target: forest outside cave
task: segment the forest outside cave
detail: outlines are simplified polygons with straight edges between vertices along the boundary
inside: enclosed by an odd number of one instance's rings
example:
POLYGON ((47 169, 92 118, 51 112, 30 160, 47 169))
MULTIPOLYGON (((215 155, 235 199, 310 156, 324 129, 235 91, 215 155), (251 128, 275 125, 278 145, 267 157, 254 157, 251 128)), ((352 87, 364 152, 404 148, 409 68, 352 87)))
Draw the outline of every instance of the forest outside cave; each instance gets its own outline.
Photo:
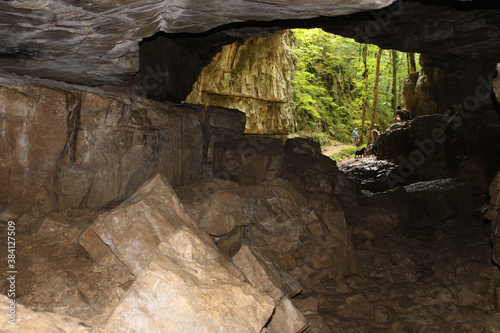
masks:
MULTIPOLYGON (((352 143, 352 131, 356 127, 361 135, 361 141, 358 146, 366 145, 371 139, 369 134, 372 129, 385 130, 394 122, 396 106, 400 105, 405 109, 402 93, 403 83, 410 73, 420 70, 419 54, 407 53, 394 50, 386 50, 374 45, 358 43, 352 39, 325 32, 320 28, 315 29, 294 29, 293 51, 295 67, 293 83, 293 95, 295 107, 296 127, 296 135, 310 138, 325 146, 330 145, 332 141, 346 145, 352 143), (377 80, 377 93, 374 91, 377 80)), ((336 160, 354 156, 355 147, 347 147, 331 156, 336 160)))

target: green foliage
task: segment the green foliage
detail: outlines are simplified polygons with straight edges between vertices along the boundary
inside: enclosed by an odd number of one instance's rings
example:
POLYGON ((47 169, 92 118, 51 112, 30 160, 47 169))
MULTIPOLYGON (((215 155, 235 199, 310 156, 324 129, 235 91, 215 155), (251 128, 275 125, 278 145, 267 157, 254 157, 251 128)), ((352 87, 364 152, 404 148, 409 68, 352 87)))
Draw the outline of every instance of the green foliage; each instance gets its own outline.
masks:
POLYGON ((318 143, 322 146, 331 144, 331 142, 328 134, 323 132, 314 132, 304 131, 301 131, 294 133, 294 137, 298 137, 308 139, 314 141, 318 143))
MULTIPOLYGON (((362 52, 362 45, 351 39, 345 38, 324 32, 320 29, 297 29, 293 31, 295 37, 294 54, 296 69, 293 84, 298 130, 326 133, 336 140, 348 143, 351 139, 352 130, 356 127, 361 131, 361 122, 364 93, 364 86, 362 52)), ((392 62, 391 53, 385 50, 382 55, 379 88, 379 95, 376 112, 375 127, 383 130, 391 124, 393 116, 392 71, 392 62)), ((370 84, 368 88, 368 114, 373 104, 373 85, 378 47, 374 45, 369 45, 367 64, 370 84)), ((405 53, 397 52, 398 104, 402 104, 401 91, 404 79, 408 74, 408 66, 405 53)), ((367 138, 369 126, 369 121, 365 121, 365 138, 367 138)))
POLYGON ((350 147, 348 147, 344 148, 338 152, 335 153, 330 156, 333 160, 337 161, 345 159, 350 159, 355 157, 355 152, 360 149, 362 149, 360 147, 352 146, 350 147))

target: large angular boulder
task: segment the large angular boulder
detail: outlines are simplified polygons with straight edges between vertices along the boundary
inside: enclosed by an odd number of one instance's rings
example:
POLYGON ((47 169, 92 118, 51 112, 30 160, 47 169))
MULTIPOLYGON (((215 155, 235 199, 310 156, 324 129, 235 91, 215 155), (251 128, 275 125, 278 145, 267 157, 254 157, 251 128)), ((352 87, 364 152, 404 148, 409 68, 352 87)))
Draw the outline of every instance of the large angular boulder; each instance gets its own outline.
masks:
MULTIPOLYGON (((186 226, 196 231, 200 235, 204 235, 199 230, 197 224, 186 215, 172 188, 168 184, 160 174, 145 183, 133 196, 124 202, 116 209, 102 215, 94 222, 93 230, 106 245, 110 248, 114 255, 128 267, 133 274, 137 275, 150 261, 159 243, 165 240, 181 227, 186 226)), ((88 250, 92 254, 93 248, 88 250)))
POLYGON ((217 261, 219 254, 216 249, 208 245, 190 230, 182 229, 172 234, 170 238, 158 246, 151 261, 138 275, 136 280, 104 325, 105 331, 150 332, 229 332, 259 332, 269 319, 274 309, 274 302, 271 297, 262 295, 248 284, 238 279, 217 261))
MULTIPOLYGON (((135 277, 122 293, 116 294, 112 304, 103 307, 102 314, 94 321, 106 331, 149 332, 162 332, 167 329, 178 332, 259 332, 269 320, 276 304, 272 298, 264 295, 246 282, 242 273, 215 245, 208 235, 185 212, 173 189, 160 174, 143 184, 135 194, 111 211, 98 217, 91 227, 80 235, 80 243, 100 265, 123 262, 135 277)), ((102 296, 90 300, 95 305, 103 302, 102 296)), ((113 296, 113 289, 108 289, 107 294, 113 296)))
MULTIPOLYGON (((169 237, 180 228, 185 227, 191 230, 210 246, 216 248, 209 236, 199 228, 198 224, 186 214, 177 196, 164 177, 158 174, 140 187, 136 193, 115 209, 98 217, 92 226, 81 235, 85 237, 79 241, 95 261, 100 261, 104 253, 107 260, 113 261, 108 257, 112 255, 101 246, 96 245, 97 241, 92 234, 93 231, 109 248, 113 255, 126 265, 133 274, 137 276, 147 265, 151 259, 158 245, 169 237)), ((221 264, 225 266, 237 276, 242 277, 241 273, 231 264, 221 256, 221 264)))
POLYGON ((309 325, 304 316, 292 303, 288 297, 284 297, 280 303, 276 308, 270 322, 268 324, 263 330, 262 333, 300 333, 305 331, 309 326, 309 325))

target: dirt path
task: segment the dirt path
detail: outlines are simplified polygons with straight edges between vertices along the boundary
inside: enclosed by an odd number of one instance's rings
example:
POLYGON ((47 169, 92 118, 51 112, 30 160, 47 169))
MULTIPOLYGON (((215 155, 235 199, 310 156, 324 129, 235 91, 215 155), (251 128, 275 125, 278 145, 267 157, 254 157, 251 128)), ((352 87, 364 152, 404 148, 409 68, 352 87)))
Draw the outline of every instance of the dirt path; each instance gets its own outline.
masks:
POLYGON ((330 145, 322 147, 322 154, 328 156, 329 156, 347 147, 350 147, 351 145, 340 142, 333 140, 332 140, 330 145))

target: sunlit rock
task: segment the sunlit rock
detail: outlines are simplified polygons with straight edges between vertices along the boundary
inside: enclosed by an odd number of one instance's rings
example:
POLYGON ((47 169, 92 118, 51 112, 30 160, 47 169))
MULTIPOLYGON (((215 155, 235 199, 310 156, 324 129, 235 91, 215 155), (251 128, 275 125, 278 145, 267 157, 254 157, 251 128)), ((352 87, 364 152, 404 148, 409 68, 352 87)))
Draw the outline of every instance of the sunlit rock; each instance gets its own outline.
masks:
POLYGON ((273 312, 274 304, 272 299, 259 293, 248 284, 238 279, 220 264, 216 258, 220 255, 216 249, 208 245, 191 231, 183 229, 176 232, 166 241, 159 245, 151 261, 138 275, 134 283, 105 325, 106 331, 149 332, 162 332, 166 331, 183 332, 259 332, 266 323, 273 312))

